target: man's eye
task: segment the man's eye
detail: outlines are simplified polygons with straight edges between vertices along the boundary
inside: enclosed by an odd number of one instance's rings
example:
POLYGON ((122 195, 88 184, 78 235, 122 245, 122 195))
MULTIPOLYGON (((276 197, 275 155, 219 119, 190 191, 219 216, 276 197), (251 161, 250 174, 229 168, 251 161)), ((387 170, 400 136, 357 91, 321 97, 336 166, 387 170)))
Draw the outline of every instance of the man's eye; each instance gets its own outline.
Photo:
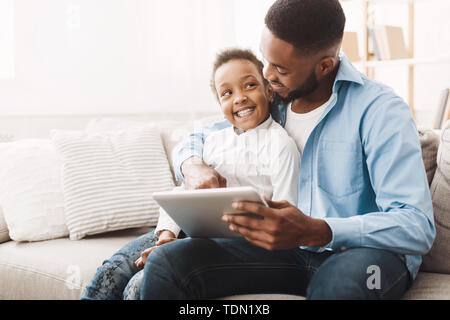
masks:
POLYGON ((280 69, 281 68, 276 68, 277 72, 281 75, 287 75, 288 73, 287 72, 280 69))

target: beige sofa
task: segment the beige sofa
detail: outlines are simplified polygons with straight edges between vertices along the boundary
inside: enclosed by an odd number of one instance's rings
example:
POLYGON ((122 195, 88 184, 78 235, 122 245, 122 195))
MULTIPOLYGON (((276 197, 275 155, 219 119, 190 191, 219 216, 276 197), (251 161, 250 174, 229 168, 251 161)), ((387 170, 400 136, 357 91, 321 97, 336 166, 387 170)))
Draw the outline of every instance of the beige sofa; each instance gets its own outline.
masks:
MULTIPOLYGON (((126 243, 151 230, 150 227, 117 231, 91 236, 75 241, 64 238, 34 242, 18 242, 10 240, 0 244, 0 299, 79 299, 85 287, 102 261, 109 257, 126 243)), ((424 262, 415 282, 405 295, 403 299, 450 299, 450 128, 444 130, 440 137, 431 130, 424 130, 420 132, 424 161, 431 186, 437 231, 437 237, 432 249, 424 258, 424 262)), ((165 150, 170 161, 170 152, 183 135, 193 129, 193 125, 186 125, 186 122, 166 121, 160 127, 165 150)), ((228 297, 224 299, 302 299, 304 297, 279 294, 266 294, 264 295, 248 295, 228 297)), ((195 126, 203 124, 197 122, 195 126)), ((7 235, 0 235, 5 239, 7 235)))

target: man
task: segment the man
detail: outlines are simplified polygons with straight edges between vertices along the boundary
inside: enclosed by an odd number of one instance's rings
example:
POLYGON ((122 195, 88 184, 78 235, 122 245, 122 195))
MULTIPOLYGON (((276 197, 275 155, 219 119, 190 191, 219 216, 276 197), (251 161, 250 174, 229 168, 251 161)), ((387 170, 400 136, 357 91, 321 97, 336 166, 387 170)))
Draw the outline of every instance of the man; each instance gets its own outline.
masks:
MULTIPOLYGON (((339 53, 346 18, 337 0, 277 0, 268 11, 260 44, 261 53, 265 61, 264 75, 277 95, 271 111, 273 118, 281 124, 295 140, 302 155, 300 173, 298 203, 268 201, 270 208, 248 202, 235 203, 235 208, 258 214, 265 219, 224 215, 223 220, 229 223, 230 229, 242 235, 240 239, 186 239, 167 244, 151 253, 146 263, 141 295, 142 299, 206 299, 245 293, 287 293, 305 295, 309 299, 399 299, 416 276, 421 263, 421 256, 430 249, 435 236, 432 206, 417 132, 409 107, 390 88, 369 79, 357 71, 345 57, 339 53)), ((220 123, 205 128, 201 133, 193 134, 175 150, 174 165, 178 179, 184 179, 187 188, 226 187, 226 180, 202 162, 202 145, 206 135, 228 124, 220 123)))

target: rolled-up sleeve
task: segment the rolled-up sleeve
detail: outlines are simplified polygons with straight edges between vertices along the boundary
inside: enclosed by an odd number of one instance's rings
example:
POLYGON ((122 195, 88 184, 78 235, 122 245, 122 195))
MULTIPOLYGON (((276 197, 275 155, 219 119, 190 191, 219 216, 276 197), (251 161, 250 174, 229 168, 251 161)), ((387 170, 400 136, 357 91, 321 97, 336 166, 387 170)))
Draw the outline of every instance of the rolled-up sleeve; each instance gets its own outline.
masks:
POLYGON ((227 121, 221 121, 203 127, 197 132, 192 133, 174 148, 172 154, 173 170, 174 168, 175 177, 177 181, 183 181, 184 177, 181 171, 181 167, 184 161, 194 156, 201 158, 203 157, 203 148, 205 140, 210 133, 223 129, 232 125, 227 121))

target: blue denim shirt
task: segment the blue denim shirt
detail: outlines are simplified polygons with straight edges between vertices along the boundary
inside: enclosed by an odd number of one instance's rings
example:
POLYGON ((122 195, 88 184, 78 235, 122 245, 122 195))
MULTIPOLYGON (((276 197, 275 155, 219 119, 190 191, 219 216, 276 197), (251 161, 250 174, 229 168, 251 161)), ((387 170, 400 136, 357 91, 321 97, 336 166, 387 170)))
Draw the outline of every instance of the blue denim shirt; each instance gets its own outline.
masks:
MULTIPOLYGON (((424 254, 431 248, 435 235, 432 203, 423 162, 419 137, 409 106, 390 88, 369 78, 357 71, 345 56, 340 55, 341 61, 332 91, 331 101, 309 138, 304 148, 300 167, 298 207, 305 215, 326 220, 332 231, 332 241, 325 247, 337 252, 355 247, 369 247, 389 250, 397 253, 403 257, 412 278, 416 277, 424 254)), ((174 149, 173 160, 177 180, 183 179, 180 169, 182 162, 194 155, 202 157, 203 142, 209 133, 231 125, 227 120, 207 126, 192 134, 174 149)), ((274 120, 284 126, 286 119, 286 106, 277 97, 271 107, 271 113, 274 120)), ((324 248, 308 248, 317 251, 324 248)))

